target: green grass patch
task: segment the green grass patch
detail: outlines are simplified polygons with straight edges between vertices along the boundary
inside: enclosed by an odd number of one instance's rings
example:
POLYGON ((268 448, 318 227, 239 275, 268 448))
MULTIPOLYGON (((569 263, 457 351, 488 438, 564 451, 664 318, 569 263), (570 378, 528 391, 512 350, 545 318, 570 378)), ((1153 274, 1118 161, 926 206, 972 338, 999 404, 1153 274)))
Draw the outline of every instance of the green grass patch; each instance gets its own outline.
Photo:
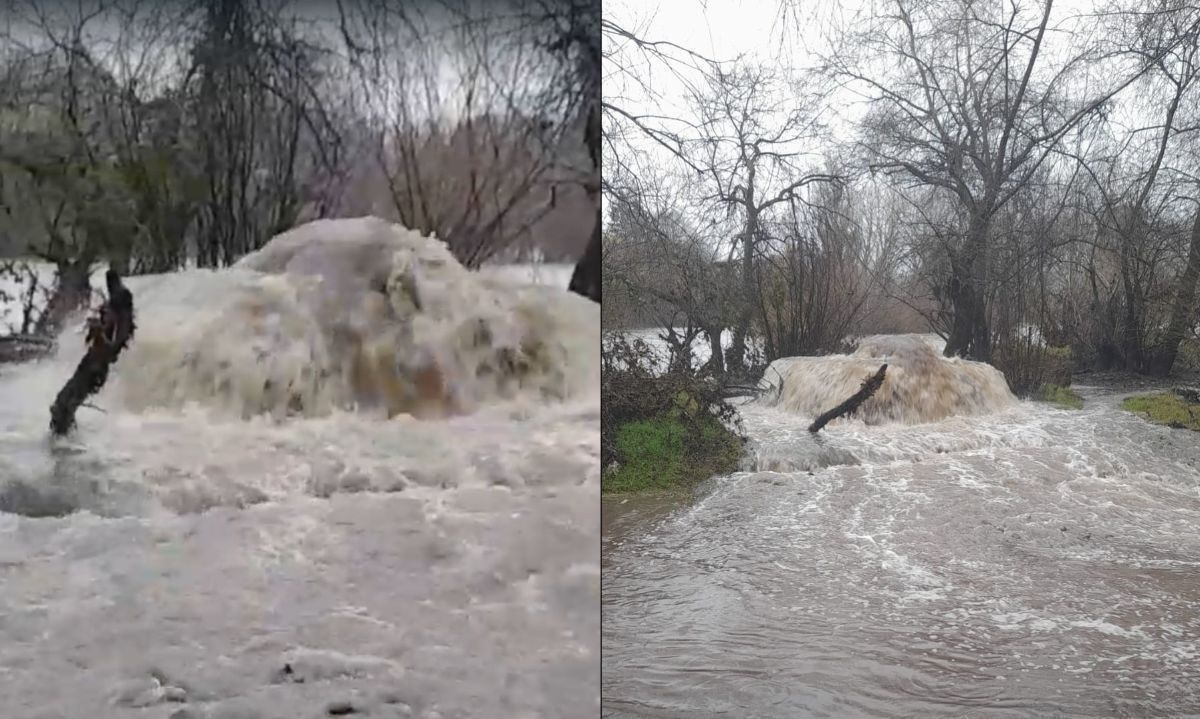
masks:
POLYGON ((1185 428, 1200 432, 1200 403, 1189 402, 1173 393, 1166 392, 1128 397, 1122 403, 1122 409, 1140 414, 1146 417, 1149 421, 1174 428, 1185 428))
POLYGON ((1032 397, 1037 401, 1046 402, 1063 409, 1081 409, 1083 405, 1083 400, 1081 396, 1069 387, 1052 384, 1043 384, 1032 397))
POLYGON ((666 491, 684 488, 694 483, 735 469, 742 449, 742 439, 714 418, 702 416, 685 419, 686 414, 677 411, 651 419, 629 422, 616 430, 616 450, 623 461, 605 472, 602 478, 603 493, 620 493, 666 491))

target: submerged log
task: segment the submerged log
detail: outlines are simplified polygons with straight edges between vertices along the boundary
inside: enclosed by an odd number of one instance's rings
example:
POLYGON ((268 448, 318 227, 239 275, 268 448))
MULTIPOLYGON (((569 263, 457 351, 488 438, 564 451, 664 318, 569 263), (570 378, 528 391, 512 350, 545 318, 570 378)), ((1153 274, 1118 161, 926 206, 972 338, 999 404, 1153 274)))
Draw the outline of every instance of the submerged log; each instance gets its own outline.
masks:
POLYGON ((853 412, 876 392, 882 384, 888 364, 883 364, 878 371, 864 380, 859 390, 853 395, 835 407, 820 415, 809 427, 809 433, 815 433, 821 430, 826 424, 834 419, 853 412))
POLYGON ((87 352, 78 365, 73 375, 61 389, 50 409, 51 417, 50 428, 55 435, 64 435, 75 426, 75 413, 88 397, 101 389, 107 380, 109 369, 133 336, 135 330, 133 302, 132 294, 123 284, 118 273, 111 269, 105 274, 109 297, 100 310, 98 317, 89 318, 86 338, 87 352))

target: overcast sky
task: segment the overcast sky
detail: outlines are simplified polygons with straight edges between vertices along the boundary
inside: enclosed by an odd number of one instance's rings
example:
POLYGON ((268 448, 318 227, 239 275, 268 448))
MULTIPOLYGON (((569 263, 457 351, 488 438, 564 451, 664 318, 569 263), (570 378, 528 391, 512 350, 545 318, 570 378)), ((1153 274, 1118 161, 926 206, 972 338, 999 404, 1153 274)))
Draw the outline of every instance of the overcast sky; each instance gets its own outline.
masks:
MULTIPOLYGON (((838 38, 838 29, 854 26, 858 20, 883 12, 894 13, 893 0, 745 0, 605 0, 604 16, 647 41, 668 41, 723 62, 738 58, 775 67, 785 72, 814 67, 830 49, 831 38, 838 38)), ((685 77, 699 77, 677 63, 674 72, 658 60, 647 60, 635 51, 626 51, 621 57, 630 72, 625 75, 606 67, 604 93, 607 99, 634 113, 658 114, 670 117, 687 117, 685 77), (642 83, 652 90, 648 95, 642 83)), ((1109 0, 1056 0, 1038 64, 1039 72, 1053 72, 1062 59, 1079 51, 1078 32, 1089 25, 1097 8, 1110 6, 1109 0)), ((839 91, 822 104, 822 118, 835 136, 826 142, 826 150, 853 139, 866 104, 862 93, 847 89, 839 91)), ((1111 118, 1125 122, 1127 127, 1146 127, 1160 121, 1160 103, 1148 99, 1143 87, 1135 86, 1120 96, 1121 105, 1111 118)), ((1110 87, 1126 72, 1096 65, 1073 86, 1087 97, 1094 97, 1110 87)), ((668 153, 634 132, 627 137, 634 145, 667 163, 674 162, 668 153)), ((1040 12, 1041 2, 1024 2, 1030 15, 1040 12)))

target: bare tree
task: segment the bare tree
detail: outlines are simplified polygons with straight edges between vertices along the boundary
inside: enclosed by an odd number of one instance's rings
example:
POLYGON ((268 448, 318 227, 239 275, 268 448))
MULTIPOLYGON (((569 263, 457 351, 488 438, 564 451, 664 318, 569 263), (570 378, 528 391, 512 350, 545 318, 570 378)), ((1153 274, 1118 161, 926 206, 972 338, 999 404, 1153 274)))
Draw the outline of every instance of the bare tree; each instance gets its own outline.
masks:
POLYGON ((717 375, 725 373, 721 336, 733 324, 735 268, 723 260, 719 238, 705 222, 697 222, 695 210, 680 201, 679 182, 688 180, 686 175, 673 177, 645 168, 636 175, 608 176, 612 214, 605 254, 605 282, 624 291, 608 293, 610 297, 628 294, 638 311, 631 319, 637 324, 658 327, 670 351, 670 364, 674 367, 691 366, 693 343, 703 335, 709 344, 708 369, 717 375))
POLYGON ((799 190, 813 183, 838 181, 836 174, 809 171, 807 163, 815 154, 811 143, 820 130, 816 114, 787 92, 781 78, 765 67, 738 66, 728 70, 717 68, 704 89, 692 97, 696 113, 696 134, 684 140, 683 155, 707 182, 708 193, 704 199, 736 217, 740 225, 734 240, 740 268, 740 291, 736 297, 737 309, 728 361, 730 370, 743 370, 756 293, 755 260, 764 239, 763 215, 779 205, 803 201, 799 190))
POLYGON ((1101 60, 1078 35, 1072 41, 1079 49, 1062 58, 1044 59, 1043 48, 1053 9, 1052 0, 1032 11, 1015 1, 1006 5, 981 6, 971 2, 933 3, 897 0, 891 12, 879 15, 848 39, 845 51, 831 58, 832 68, 848 82, 857 83, 869 93, 871 109, 863 127, 872 169, 898 173, 916 183, 936 187, 950 194, 962 209, 963 227, 943 245, 950 270, 949 294, 954 313, 945 353, 987 360, 991 354, 986 295, 991 267, 989 240, 995 215, 1026 186, 1062 139, 1148 70, 1144 62, 1095 91, 1089 90, 1086 76, 1101 60))
MULTIPOLYGON (((525 7, 512 3, 491 4, 451 0, 420 7, 361 0, 339 4, 343 40, 364 89, 363 95, 379 125, 377 159, 387 181, 396 218, 407 225, 442 237, 464 264, 475 267, 491 257, 528 244, 534 227, 572 195, 586 195, 596 183, 584 142, 587 120, 597 89, 578 77, 586 44, 577 37, 581 4, 563 1, 525 7)), ((586 242, 591 216, 580 222, 586 242)))

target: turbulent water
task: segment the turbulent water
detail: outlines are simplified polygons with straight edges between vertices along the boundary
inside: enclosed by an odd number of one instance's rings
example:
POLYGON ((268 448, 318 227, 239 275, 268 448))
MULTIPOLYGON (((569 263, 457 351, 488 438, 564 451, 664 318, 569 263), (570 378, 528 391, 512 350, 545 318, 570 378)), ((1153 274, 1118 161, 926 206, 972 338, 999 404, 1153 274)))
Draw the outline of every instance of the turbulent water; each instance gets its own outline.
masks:
POLYGON ((78 413, 78 432, 63 441, 48 438, 48 405, 83 353, 82 337, 68 329, 56 357, 0 371, 0 715, 31 717, 307 717, 353 710, 374 717, 595 717, 599 703, 598 376, 599 308, 557 287, 537 286, 502 272, 471 273, 458 266, 439 243, 375 219, 313 223, 284 235, 228 271, 197 270, 129 280, 137 308, 138 333, 103 391, 78 413))
POLYGON ((1002 374, 986 363, 943 358, 925 335, 875 336, 862 338, 853 354, 818 357, 796 357, 776 360, 764 372, 764 384, 768 386, 767 397, 779 407, 812 417, 834 407, 857 391, 864 379, 874 374, 883 364, 887 364, 884 383, 858 410, 857 417, 867 424, 887 422, 929 422, 955 415, 988 413, 1004 410, 1015 401, 1002 374))
MULTIPOLYGON (((785 372, 784 399, 743 407, 745 426, 753 442, 742 472, 706 482, 691 500, 605 499, 603 526, 603 714, 612 717, 1050 717, 1183 716, 1200 714, 1200 445, 1196 434, 1154 426, 1120 409, 1115 390, 1083 387, 1085 409, 1072 411, 1005 399, 999 392, 972 397, 950 391, 954 412, 935 421, 839 419, 814 438, 785 372)), ((859 358, 813 359, 798 381, 855 364, 848 382, 913 349, 913 338, 880 339, 859 358)), ((946 365, 948 384, 986 379, 973 368, 946 365)))

